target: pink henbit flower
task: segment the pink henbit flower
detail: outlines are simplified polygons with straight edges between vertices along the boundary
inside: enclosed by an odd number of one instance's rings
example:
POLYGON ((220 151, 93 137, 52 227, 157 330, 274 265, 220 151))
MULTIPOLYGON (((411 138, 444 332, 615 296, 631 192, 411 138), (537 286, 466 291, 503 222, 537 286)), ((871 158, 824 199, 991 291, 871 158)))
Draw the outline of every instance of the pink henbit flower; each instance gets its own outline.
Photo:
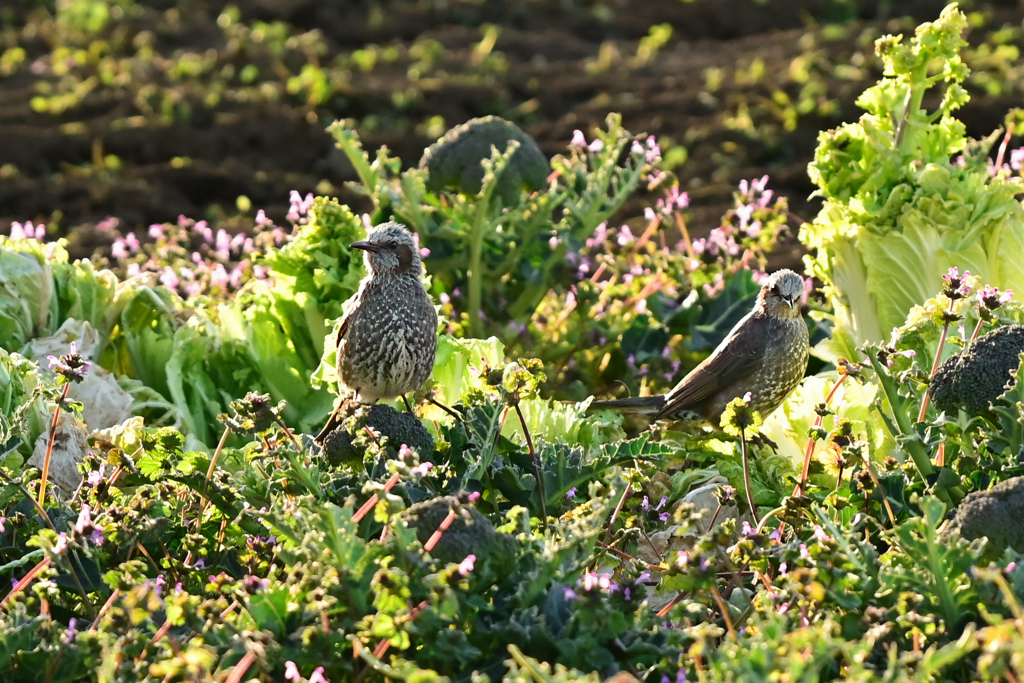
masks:
POLYGON ((457 570, 460 575, 466 576, 474 570, 476 557, 474 554, 470 554, 459 564, 457 570))
POLYGON ((324 675, 324 667, 321 666, 314 670, 313 674, 309 677, 309 683, 331 683, 324 675))
POLYGON ((260 209, 257 213, 255 219, 255 223, 261 226, 272 225, 272 220, 267 217, 264 210, 260 209))
POLYGON ((293 661, 290 660, 285 662, 285 679, 296 682, 301 681, 302 677, 296 665, 293 661))
POLYGON ((1011 290, 1000 292, 999 288, 986 285, 983 289, 979 291, 979 297, 983 306, 990 310, 994 310, 1011 301, 1013 294, 1011 290))
POLYGON ((598 138, 595 138, 588 147, 588 150, 593 153, 597 153, 603 150, 604 145, 603 141, 598 138))
POLYGON ((425 462, 411 469, 412 473, 422 476, 426 476, 434 466, 429 462, 425 462))
POLYGON ((581 148, 585 148, 587 144, 585 137, 581 130, 577 129, 574 131, 572 139, 570 143, 571 146, 581 148))

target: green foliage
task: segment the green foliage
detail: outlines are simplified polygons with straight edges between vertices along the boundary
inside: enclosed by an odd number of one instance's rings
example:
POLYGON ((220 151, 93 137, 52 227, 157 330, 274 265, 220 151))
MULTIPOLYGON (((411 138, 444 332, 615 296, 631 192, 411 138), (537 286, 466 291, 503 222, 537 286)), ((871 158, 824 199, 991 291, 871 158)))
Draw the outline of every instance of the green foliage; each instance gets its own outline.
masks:
POLYGON ((928 300, 934 288, 932 278, 956 265, 1003 289, 1024 290, 1024 273, 1015 257, 1024 239, 1024 213, 1015 197, 1021 190, 1020 180, 1005 173, 990 174, 985 162, 956 164, 952 157, 966 149, 965 126, 952 113, 969 99, 961 84, 970 71, 959 56, 967 17, 951 4, 937 21, 920 25, 910 42, 891 36, 877 40, 876 49, 885 66, 885 78, 862 95, 857 103, 867 111, 859 121, 821 134, 815 160, 808 170, 826 203, 813 223, 802 229, 801 239, 813 252, 806 258, 809 272, 823 281, 825 296, 832 308, 833 338, 821 351, 830 357, 853 357, 855 347, 865 341, 880 342, 888 331, 901 324, 912 307, 928 300), (936 111, 924 109, 925 96, 944 84, 936 111))
MULTIPOLYGON (((416 400, 416 416, 380 404, 344 415, 342 455, 304 435, 328 416, 335 379, 331 328, 365 272, 346 246, 362 236, 363 222, 334 200, 298 198, 292 237, 270 230, 254 238, 250 283, 192 291, 69 263, 62 246, 22 239, 0 243, 0 348, 0 679, 49 681, 224 680, 598 681, 616 675, 644 680, 1010 680, 1024 676, 1023 580, 1015 522, 1021 463, 1023 387, 1013 384, 982 415, 945 411, 930 372, 959 347, 982 348, 969 332, 1021 323, 1022 309, 960 277, 935 298, 940 272, 924 274, 928 289, 885 346, 867 348, 869 361, 806 380, 783 408, 763 420, 736 402, 723 419, 728 434, 627 433, 620 418, 586 415, 587 403, 557 402, 546 397, 571 385, 586 395, 624 376, 632 389, 667 385, 712 348, 751 305, 768 252, 784 227, 787 207, 758 181, 742 184, 719 229, 701 243, 684 236, 686 196, 661 168, 657 144, 630 136, 610 117, 608 130, 553 159, 551 182, 502 196, 522 148, 500 145, 479 154, 480 189, 428 191, 422 171, 402 171, 385 150, 366 156, 351 129, 333 129, 373 204, 373 221, 394 216, 415 228, 428 255, 428 285, 452 321, 441 336, 429 394, 452 412, 416 400), (35 470, 21 462, 56 410, 56 381, 18 353, 40 337, 83 332, 87 321, 102 340, 92 360, 137 390, 134 418, 91 437, 74 498, 37 500, 35 470), (606 225, 643 183, 667 193, 645 218, 642 237, 606 225), (741 487, 763 514, 758 526, 734 512, 741 487), (651 243, 673 225, 684 237, 676 248, 651 243), (808 477, 791 496, 805 453, 808 477), (468 326, 495 336, 462 338, 468 326), (455 315, 478 302, 484 315, 455 315)), ((941 160, 963 134, 948 116, 959 96, 954 88, 934 121, 914 103, 903 122, 890 115, 938 79, 965 77, 955 57, 959 20, 951 10, 909 45, 881 43, 893 75, 866 96, 870 114, 832 150, 828 201, 849 220, 891 221, 885 239, 917 228, 897 221, 957 214, 970 191, 996 202, 1002 175, 980 181, 970 152, 962 170, 941 160), (943 172, 914 169, 915 153, 943 172)), ((192 257, 188 220, 117 268, 152 259, 173 273, 192 257)), ((293 39, 281 25, 241 26, 229 7, 220 25, 243 45, 287 54, 293 39)), ((290 90, 313 108, 340 90, 325 67, 305 65, 290 90)), ((382 47, 351 57, 354 69, 398 58, 382 47)), ((638 58, 650 59, 668 36, 661 27, 643 44, 638 58)), ((176 77, 194 78, 210 66, 184 58, 176 77)), ((105 32, 129 4, 95 3, 109 9, 105 32)), ((69 22, 82 3, 60 5, 69 22)), ((424 44, 422 68, 437 56, 424 44)))

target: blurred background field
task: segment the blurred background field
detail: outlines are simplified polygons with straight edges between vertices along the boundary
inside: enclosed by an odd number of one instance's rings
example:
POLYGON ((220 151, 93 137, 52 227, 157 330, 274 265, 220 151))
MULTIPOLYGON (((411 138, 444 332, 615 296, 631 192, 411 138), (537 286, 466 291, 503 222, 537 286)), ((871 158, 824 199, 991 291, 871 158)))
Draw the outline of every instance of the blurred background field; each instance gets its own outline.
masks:
MULTIPOLYGON (((589 136, 610 111, 621 112, 626 130, 653 134, 691 202, 685 216, 696 239, 718 225, 739 180, 769 174, 773 191, 788 198, 793 230, 817 211, 806 172, 819 132, 859 116, 854 99, 881 75, 872 44, 883 33, 912 33, 915 25, 938 16, 942 0, 871 2, 847 0, 513 0, 327 1, 317 0, 256 0, 228 3, 199 0, 7 0, 0 9, 0 232, 14 221, 46 224, 47 237, 68 236, 72 257, 84 257, 109 244, 93 230, 96 223, 114 216, 124 232, 185 216, 236 232, 250 229, 259 208, 279 224, 285 219, 290 191, 335 195, 358 212, 368 209, 345 185, 356 173, 324 128, 336 119, 352 119, 366 150, 385 145, 406 164, 416 164, 423 149, 448 129, 471 118, 495 113, 522 126, 549 156, 563 150, 577 128, 589 136)), ((1018 63, 1024 8, 1018 2, 967 2, 971 101, 960 113, 970 135, 981 138, 999 125, 1007 109, 1020 101, 1024 72, 1018 63)), ((771 255, 771 266, 796 264, 800 247, 793 236, 771 255)), ((640 194, 621 210, 624 216, 638 216, 646 199, 640 194)))

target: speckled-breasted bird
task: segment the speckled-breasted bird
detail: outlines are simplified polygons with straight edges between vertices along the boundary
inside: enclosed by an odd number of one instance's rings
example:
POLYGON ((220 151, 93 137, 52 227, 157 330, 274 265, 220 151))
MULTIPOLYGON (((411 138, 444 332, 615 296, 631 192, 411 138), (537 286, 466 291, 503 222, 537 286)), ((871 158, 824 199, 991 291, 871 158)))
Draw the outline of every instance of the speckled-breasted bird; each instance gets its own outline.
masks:
POLYGON ((809 356, 808 330, 800 311, 804 284, 802 278, 790 269, 783 269, 774 273, 762 288, 752 311, 739 321, 712 354, 680 381, 668 394, 606 401, 592 402, 590 409, 603 408, 648 415, 655 420, 706 421, 717 427, 721 416, 730 400, 750 394, 749 406, 763 417, 776 410, 804 376, 809 356))
MULTIPOLYGON (((435 359, 438 320, 435 309, 421 281, 421 261, 413 235, 401 224, 390 222, 370 228, 365 241, 354 242, 350 247, 363 250, 368 275, 364 278, 342 317, 337 334, 337 371, 341 396, 367 405, 383 398, 394 398, 419 389, 430 376, 435 359)), ((337 410, 317 438, 318 442, 336 426, 337 410)))

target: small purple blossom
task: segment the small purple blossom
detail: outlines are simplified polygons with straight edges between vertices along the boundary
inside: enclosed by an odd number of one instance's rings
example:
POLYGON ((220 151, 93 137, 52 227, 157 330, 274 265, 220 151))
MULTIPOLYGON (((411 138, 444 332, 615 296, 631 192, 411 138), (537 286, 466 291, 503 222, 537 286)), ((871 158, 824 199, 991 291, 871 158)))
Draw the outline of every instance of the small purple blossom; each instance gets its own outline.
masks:
POLYGON ((1012 300, 1013 294, 1011 290, 1000 292, 999 288, 986 285, 983 289, 979 291, 979 298, 983 306, 991 311, 999 308, 1012 300))
POLYGON ((575 498, 577 494, 578 491, 577 487, 572 487, 571 489, 567 491, 566 496, 566 498, 570 500, 575 498))
POLYGON ((73 641, 76 631, 77 618, 70 618, 67 630, 65 637, 65 643, 70 643, 73 641))
POLYGON ((69 353, 58 357, 52 355, 48 356, 49 368, 69 382, 81 382, 91 366, 91 362, 84 359, 77 351, 76 346, 76 342, 72 341, 69 346, 70 350, 69 353))
POLYGON ((43 223, 36 226, 30 221, 26 221, 24 224, 16 222, 11 222, 10 235, 11 239, 33 239, 40 242, 44 241, 46 232, 46 227, 43 223))
POLYGON ((476 557, 474 554, 470 554, 459 564, 457 570, 460 575, 466 576, 474 570, 476 557))

